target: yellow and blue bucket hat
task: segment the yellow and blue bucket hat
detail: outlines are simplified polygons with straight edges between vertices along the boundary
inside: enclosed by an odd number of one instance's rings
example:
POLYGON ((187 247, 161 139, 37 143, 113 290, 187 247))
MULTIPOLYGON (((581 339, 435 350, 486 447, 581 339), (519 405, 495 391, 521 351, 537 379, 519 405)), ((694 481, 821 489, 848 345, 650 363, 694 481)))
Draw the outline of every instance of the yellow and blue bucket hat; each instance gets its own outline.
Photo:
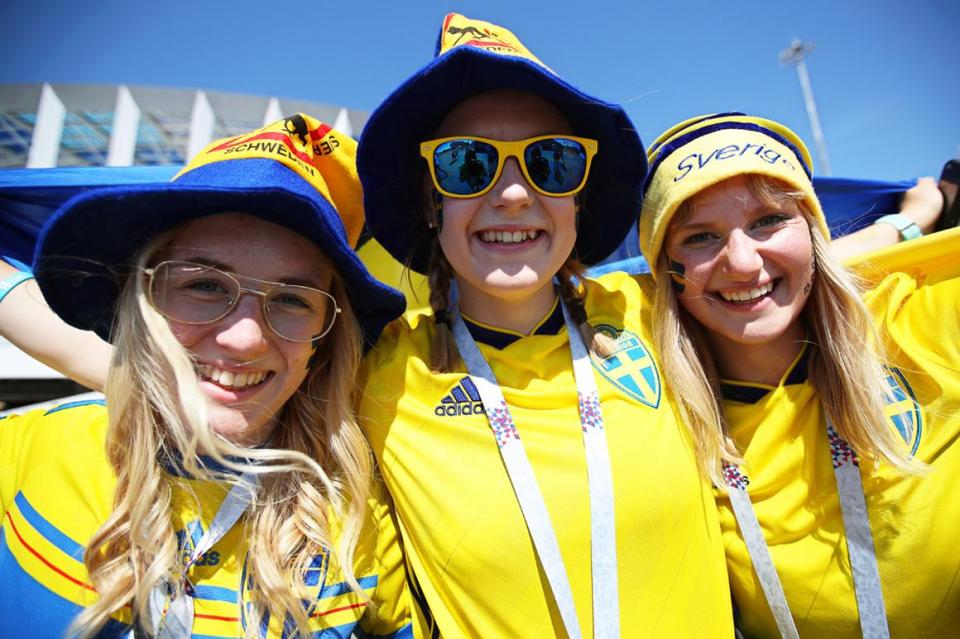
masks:
MULTIPOLYGON (((34 258, 34 274, 49 305, 65 322, 110 340, 117 298, 137 252, 158 234, 190 220, 224 212, 244 212, 290 229, 313 241, 333 263, 342 278, 368 344, 374 343, 385 325, 405 310, 403 295, 373 278, 354 251, 364 223, 360 186, 355 167, 356 141, 308 115, 297 114, 249 133, 214 141, 188 163, 169 183, 128 185, 92 190, 70 199, 50 218, 40 232, 34 258)), ((256 251, 256 238, 251 238, 250 251, 256 251)))
POLYGON ((646 167, 646 158, 640 138, 623 107, 594 98, 567 83, 529 51, 512 32, 498 25, 451 13, 444 19, 437 42, 434 59, 409 78, 378 107, 366 122, 359 146, 358 167, 363 187, 369 232, 399 261, 419 272, 425 272, 429 261, 427 236, 431 233, 418 206, 422 199, 422 177, 425 167, 419 153, 421 142, 430 138, 442 119, 462 101, 475 94, 493 90, 510 89, 535 93, 557 106, 570 121, 576 134, 598 140, 598 148, 581 201, 586 212, 580 217, 576 247, 578 258, 589 265, 609 255, 621 242, 637 217, 646 167))

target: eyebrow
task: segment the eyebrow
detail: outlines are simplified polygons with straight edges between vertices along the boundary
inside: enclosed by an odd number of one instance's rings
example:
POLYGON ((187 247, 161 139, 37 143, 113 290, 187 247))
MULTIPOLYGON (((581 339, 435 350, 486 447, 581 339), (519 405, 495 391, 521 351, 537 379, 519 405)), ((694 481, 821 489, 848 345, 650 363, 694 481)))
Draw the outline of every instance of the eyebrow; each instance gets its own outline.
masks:
MULTIPOLYGON (((231 265, 207 257, 199 256, 192 256, 177 261, 191 262, 214 268, 252 279, 259 280, 260 278, 249 277, 237 272, 231 265)), ((294 285, 307 287, 322 290, 322 288, 317 282, 310 279, 291 277, 278 280, 261 280, 287 285, 294 285)))
POLYGON ((689 231, 707 230, 713 228, 714 224, 708 223, 687 223, 679 220, 679 225, 676 230, 689 231))

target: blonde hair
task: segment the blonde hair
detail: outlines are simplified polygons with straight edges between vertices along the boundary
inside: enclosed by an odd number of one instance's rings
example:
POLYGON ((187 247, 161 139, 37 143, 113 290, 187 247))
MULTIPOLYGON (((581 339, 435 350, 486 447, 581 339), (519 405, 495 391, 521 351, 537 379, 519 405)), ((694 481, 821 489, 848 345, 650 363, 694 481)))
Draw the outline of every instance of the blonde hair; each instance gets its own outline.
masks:
POLYGON ((372 456, 353 414, 356 373, 362 351, 360 331, 340 278, 334 274, 332 291, 343 311, 332 330, 319 344, 306 379, 277 415, 277 426, 267 449, 236 446, 214 433, 207 424, 204 399, 190 354, 174 337, 165 319, 148 304, 142 272, 165 242, 163 236, 143 250, 122 291, 117 305, 114 351, 105 389, 110 411, 106 445, 107 459, 117 476, 112 513, 87 544, 83 563, 100 598, 79 613, 70 632, 90 637, 123 607, 131 605, 136 622, 148 619, 149 593, 168 579, 176 596, 184 596, 179 578, 182 565, 171 520, 171 501, 184 484, 163 471, 160 458, 176 460, 194 478, 237 482, 235 477, 209 470, 198 457, 201 450, 232 470, 257 472, 260 486, 244 520, 252 585, 247 636, 258 636, 262 618, 291 619, 306 637, 310 610, 302 603, 309 598, 302 578, 314 557, 330 549, 351 589, 369 602, 353 575, 354 552, 367 509, 373 466, 372 456))
MULTIPOLYGON (((862 297, 864 285, 842 266, 830 250, 829 241, 805 201, 807 194, 770 178, 752 174, 747 176, 748 189, 763 203, 781 205, 788 200, 796 202, 809 223, 815 270, 812 291, 802 313, 809 332, 809 377, 827 414, 832 418, 836 430, 862 458, 884 461, 905 472, 918 473, 923 467, 911 458, 903 441, 894 431, 885 413, 885 398, 891 394, 884 365, 888 358, 862 297)), ((661 249, 658 259, 653 315, 653 338, 666 378, 674 389, 683 390, 676 397, 682 417, 690 429, 700 467, 718 486, 724 487, 721 462, 739 463, 743 460, 729 434, 729 425, 723 410, 718 367, 700 324, 680 306, 674 289, 666 251, 661 249)), ((693 201, 685 200, 673 219, 680 219, 692 213, 693 201)))

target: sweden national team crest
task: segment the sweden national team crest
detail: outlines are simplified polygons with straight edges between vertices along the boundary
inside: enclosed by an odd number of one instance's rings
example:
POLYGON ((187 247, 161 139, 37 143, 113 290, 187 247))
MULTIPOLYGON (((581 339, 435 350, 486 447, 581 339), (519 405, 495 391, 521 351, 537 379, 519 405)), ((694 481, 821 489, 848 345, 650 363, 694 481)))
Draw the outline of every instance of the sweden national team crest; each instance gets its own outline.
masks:
POLYGON ((606 379, 629 396, 650 407, 657 408, 661 397, 661 385, 659 372, 649 350, 640 338, 628 330, 621 330, 609 325, 598 325, 597 329, 617 340, 617 350, 606 358, 601 358, 591 353, 592 364, 606 379))
POLYGON ((887 368, 887 381, 893 393, 886 398, 886 413, 910 449, 910 455, 915 454, 919 446, 922 435, 923 423, 921 409, 909 384, 898 368, 887 368))

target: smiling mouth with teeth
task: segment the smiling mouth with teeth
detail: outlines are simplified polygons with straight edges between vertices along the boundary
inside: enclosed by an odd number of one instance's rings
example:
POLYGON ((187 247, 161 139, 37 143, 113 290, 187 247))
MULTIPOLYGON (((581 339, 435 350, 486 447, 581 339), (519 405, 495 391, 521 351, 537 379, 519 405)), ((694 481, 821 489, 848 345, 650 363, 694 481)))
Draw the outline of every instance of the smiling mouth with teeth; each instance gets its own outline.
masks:
POLYGON ((254 371, 242 373, 236 373, 218 368, 208 365, 202 365, 198 367, 198 371, 202 379, 213 382, 222 387, 234 390, 241 390, 255 386, 263 382, 271 373, 270 371, 254 371))
POLYGON ((540 235, 542 231, 536 230, 504 231, 495 230, 480 231, 478 235, 483 242, 489 243, 512 244, 520 243, 537 239, 540 235))
POLYGON ((764 285, 750 290, 729 292, 717 291, 717 293, 724 301, 735 303, 749 303, 754 302, 770 293, 775 286, 776 281, 771 281, 764 285))

